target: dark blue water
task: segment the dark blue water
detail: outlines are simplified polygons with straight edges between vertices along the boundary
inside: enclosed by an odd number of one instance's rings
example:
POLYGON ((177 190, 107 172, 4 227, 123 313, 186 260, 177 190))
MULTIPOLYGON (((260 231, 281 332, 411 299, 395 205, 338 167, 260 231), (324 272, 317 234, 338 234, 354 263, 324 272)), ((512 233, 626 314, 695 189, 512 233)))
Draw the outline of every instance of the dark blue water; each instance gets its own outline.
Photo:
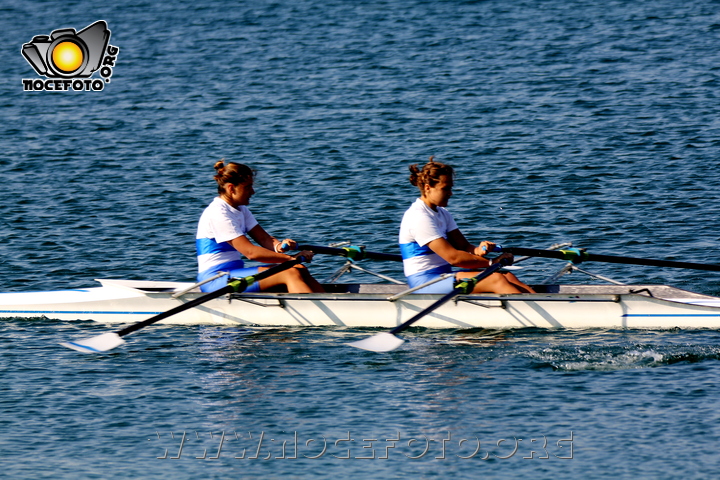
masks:
MULTIPOLYGON (((720 101, 720 1, 396 1, 158 2, 4 1, 0 6, 3 71, 0 83, 0 291, 34 291, 92 286, 94 277, 192 281, 195 274, 194 237, 197 217, 214 195, 212 163, 221 158, 250 164, 260 172, 251 209, 270 233, 318 245, 345 239, 393 254, 400 216, 416 194, 407 181, 407 166, 433 155, 457 168, 456 189, 450 207, 467 238, 540 249, 563 240, 602 254, 720 263, 720 101), (62 27, 82 28, 98 20, 107 21, 119 53, 110 81, 101 92, 23 92, 22 79, 38 77, 19 52, 23 43, 62 27)), ((717 331, 409 331, 402 349, 378 356, 343 345, 371 332, 351 329, 254 329, 159 326, 135 333, 128 344, 105 356, 83 356, 56 345, 60 341, 107 331, 104 325, 9 318, 0 325, 0 478, 57 478, 480 478, 710 478, 718 471, 720 336, 717 331)), ((595 264, 586 269, 626 282, 663 283, 720 295, 720 276, 698 271, 595 264)), ((563 265, 553 261, 526 261, 522 278, 539 282, 563 265)), ((317 258, 311 269, 321 280, 343 263, 336 258, 317 258)), ((374 262, 366 268, 401 277, 399 265, 374 262)), ((588 281, 577 272, 567 282, 588 281)), ((345 280, 370 279, 355 273, 345 280)))

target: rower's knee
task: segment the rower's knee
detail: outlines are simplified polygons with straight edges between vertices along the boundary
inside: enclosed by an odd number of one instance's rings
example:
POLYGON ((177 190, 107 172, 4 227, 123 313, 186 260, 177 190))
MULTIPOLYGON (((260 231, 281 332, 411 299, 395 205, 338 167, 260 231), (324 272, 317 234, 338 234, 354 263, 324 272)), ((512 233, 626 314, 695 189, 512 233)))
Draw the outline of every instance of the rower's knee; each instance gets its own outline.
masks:
POLYGON ((307 268, 303 265, 295 265, 293 268, 289 269, 289 273, 290 271, 293 275, 302 276, 306 271, 307 273, 307 268))
POLYGON ((309 270, 305 266, 301 265, 295 265, 294 267, 289 269, 286 271, 287 277, 286 277, 288 281, 300 281, 305 282, 305 276, 309 274, 309 270))
POLYGON ((478 285, 474 291, 474 293, 479 293, 483 291, 494 293, 520 293, 520 290, 506 278, 504 274, 497 272, 486 278, 482 285, 478 285))
POLYGON ((506 273, 502 273, 508 281, 514 283, 519 282, 519 280, 513 273, 507 272, 506 273))
POLYGON ((498 273, 494 273, 489 277, 488 277, 492 284, 496 286, 502 286, 507 285, 510 283, 503 273, 496 272, 498 273))

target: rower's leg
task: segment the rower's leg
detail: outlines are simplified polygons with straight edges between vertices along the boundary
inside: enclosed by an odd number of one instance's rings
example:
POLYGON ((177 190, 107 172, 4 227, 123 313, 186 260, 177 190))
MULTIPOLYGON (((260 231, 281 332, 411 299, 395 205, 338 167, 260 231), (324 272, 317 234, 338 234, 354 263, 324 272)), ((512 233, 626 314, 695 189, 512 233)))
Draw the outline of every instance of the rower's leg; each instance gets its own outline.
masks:
POLYGON ((532 288, 523 282, 518 279, 514 274, 508 272, 503 274, 507 280, 522 292, 525 293, 536 293, 532 288))
MULTIPOLYGON (((324 290, 320 284, 312 277, 307 269, 302 265, 296 265, 296 266, 265 279, 261 280, 259 285, 261 290, 266 290, 272 287, 280 285, 285 285, 289 293, 304 293, 323 292, 324 290)), ((270 267, 260 267, 260 271, 266 270, 270 267)))
MULTIPOLYGON (((476 284, 472 293, 522 293, 522 291, 515 285, 508 281, 508 280, 502 273, 494 273, 476 284)), ((459 279, 477 276, 478 272, 458 272, 456 276, 459 279)))

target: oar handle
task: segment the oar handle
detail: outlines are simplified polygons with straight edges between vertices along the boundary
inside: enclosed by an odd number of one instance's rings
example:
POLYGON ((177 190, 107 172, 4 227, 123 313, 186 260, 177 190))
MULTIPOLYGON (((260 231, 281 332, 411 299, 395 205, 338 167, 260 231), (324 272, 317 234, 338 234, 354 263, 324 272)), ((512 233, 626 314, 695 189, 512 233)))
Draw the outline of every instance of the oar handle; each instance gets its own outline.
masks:
POLYGON ((627 264, 649 266, 679 268, 712 271, 720 271, 720 265, 712 264, 703 264, 638 258, 630 257, 591 254, 582 249, 550 250, 534 249, 515 247, 504 247, 503 252, 534 257, 538 257, 559 259, 569 261, 573 263, 578 264, 584 261, 593 261, 609 263, 627 264))
POLYGON ((288 269, 304 261, 304 257, 299 257, 295 259, 287 261, 251 276, 230 280, 226 286, 166 311, 140 322, 134 324, 115 332, 120 337, 124 336, 169 317, 181 312, 195 307, 206 302, 229 293, 238 293, 243 291, 254 283, 288 269))
MULTIPOLYGON (((496 244, 493 249, 492 252, 502 252, 503 250, 503 249, 502 245, 500 245, 496 244)), ((487 253, 487 251, 486 247, 483 246, 482 251, 483 249, 483 253, 487 253)))
POLYGON ((361 260, 366 258, 378 260, 397 261, 402 261, 402 256, 398 254, 391 254, 366 251, 363 246, 349 246, 341 248, 337 248, 311 245, 298 245, 297 250, 308 250, 316 253, 334 255, 345 257, 354 260, 361 260))

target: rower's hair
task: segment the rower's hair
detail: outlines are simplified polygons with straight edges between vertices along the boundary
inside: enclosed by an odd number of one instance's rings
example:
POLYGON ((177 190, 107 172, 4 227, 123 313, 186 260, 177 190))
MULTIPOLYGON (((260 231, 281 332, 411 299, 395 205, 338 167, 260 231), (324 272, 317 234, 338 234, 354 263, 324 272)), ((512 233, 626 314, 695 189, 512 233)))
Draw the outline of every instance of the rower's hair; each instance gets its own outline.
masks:
POLYGON ((452 166, 434 161, 434 156, 430 156, 428 162, 420 169, 417 164, 410 165, 409 169, 411 173, 409 179, 411 184, 419 188, 422 196, 424 184, 433 187, 439 182, 441 176, 454 177, 454 170, 452 166))
POLYGON ((224 159, 222 159, 215 163, 214 167, 216 171, 216 175, 214 177, 218 184, 218 189, 219 193, 223 193, 226 184, 241 185, 254 178, 255 174, 255 171, 246 165, 232 162, 225 163, 224 159))

